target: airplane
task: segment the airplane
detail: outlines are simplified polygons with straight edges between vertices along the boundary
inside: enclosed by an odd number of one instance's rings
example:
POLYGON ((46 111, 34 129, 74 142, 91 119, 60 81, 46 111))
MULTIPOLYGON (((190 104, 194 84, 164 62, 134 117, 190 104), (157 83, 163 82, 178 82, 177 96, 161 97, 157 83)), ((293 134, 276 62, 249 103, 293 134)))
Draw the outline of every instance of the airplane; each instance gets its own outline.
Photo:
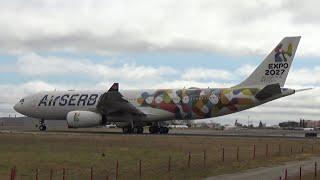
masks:
POLYGON ((114 83, 108 91, 47 91, 38 93, 21 99, 13 108, 18 112, 27 116, 39 119, 39 129, 44 132, 47 128, 44 120, 66 120, 69 128, 79 128, 105 126, 108 123, 116 123, 119 128, 122 128, 123 133, 133 133, 140 134, 144 132, 144 127, 149 126, 149 132, 152 134, 167 134, 169 131, 169 127, 161 125, 161 121, 176 120, 190 120, 210 118, 221 116, 245 110, 287 96, 291 95, 298 91, 302 91, 307 89, 298 90, 283 88, 301 37, 298 36, 294 37, 285 37, 281 41, 269 54, 258 67, 254 70, 252 74, 239 84, 229 88, 198 88, 134 90, 119 90, 119 83, 114 83))

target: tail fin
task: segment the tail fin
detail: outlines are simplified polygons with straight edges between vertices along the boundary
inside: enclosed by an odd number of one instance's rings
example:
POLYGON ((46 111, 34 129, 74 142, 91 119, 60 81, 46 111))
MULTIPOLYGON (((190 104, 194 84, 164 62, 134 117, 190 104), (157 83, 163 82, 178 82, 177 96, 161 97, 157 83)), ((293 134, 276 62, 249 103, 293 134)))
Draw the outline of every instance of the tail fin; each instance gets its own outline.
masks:
POLYGON ((246 80, 242 82, 235 87, 241 87, 245 86, 246 87, 250 86, 255 87, 264 87, 271 84, 279 84, 281 88, 284 86, 289 70, 299 43, 301 36, 295 37, 285 37, 272 51, 264 60, 246 80))

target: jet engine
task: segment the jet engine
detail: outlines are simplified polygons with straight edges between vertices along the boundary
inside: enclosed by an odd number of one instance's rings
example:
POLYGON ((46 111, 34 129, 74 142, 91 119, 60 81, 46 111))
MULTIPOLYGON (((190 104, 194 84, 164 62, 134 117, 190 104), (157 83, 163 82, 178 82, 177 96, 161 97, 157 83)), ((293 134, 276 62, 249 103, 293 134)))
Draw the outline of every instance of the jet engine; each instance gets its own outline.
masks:
POLYGON ((67 114, 67 123, 69 128, 89 127, 95 127, 103 124, 103 118, 101 114, 89 111, 72 111, 67 114))

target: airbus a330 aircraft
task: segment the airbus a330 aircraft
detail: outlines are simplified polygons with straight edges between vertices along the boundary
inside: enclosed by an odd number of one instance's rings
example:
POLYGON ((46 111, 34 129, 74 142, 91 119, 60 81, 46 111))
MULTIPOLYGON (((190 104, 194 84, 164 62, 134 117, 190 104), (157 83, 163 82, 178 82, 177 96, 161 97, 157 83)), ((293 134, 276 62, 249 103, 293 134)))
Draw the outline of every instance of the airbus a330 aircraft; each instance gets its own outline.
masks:
POLYGON ((283 88, 299 42, 301 37, 285 37, 272 51, 247 79, 235 86, 230 88, 213 88, 169 89, 147 90, 127 90, 119 91, 118 87, 118 83, 114 83, 108 91, 59 91, 41 92, 34 95, 23 98, 13 107, 16 111, 24 115, 40 119, 40 124, 39 129, 42 131, 46 130, 45 120, 66 120, 69 128, 92 127, 101 126, 111 122, 116 123, 118 127, 123 128, 123 133, 143 133, 144 127, 149 126, 150 133, 168 133, 169 128, 159 125, 161 121, 181 119, 186 120, 201 119, 215 117, 233 113, 257 106, 270 101, 293 94, 297 91, 293 89, 283 88))

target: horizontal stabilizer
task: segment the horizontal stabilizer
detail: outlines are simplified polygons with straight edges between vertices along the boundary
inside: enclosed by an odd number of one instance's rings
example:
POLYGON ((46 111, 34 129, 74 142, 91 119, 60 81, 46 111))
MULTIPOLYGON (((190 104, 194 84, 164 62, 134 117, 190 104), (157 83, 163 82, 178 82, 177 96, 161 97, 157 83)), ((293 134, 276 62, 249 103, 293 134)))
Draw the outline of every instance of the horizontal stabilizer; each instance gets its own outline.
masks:
POLYGON ((273 96, 274 95, 279 94, 281 93, 281 89, 279 84, 273 84, 265 86, 262 90, 257 93, 255 97, 260 100, 263 100, 273 96))

